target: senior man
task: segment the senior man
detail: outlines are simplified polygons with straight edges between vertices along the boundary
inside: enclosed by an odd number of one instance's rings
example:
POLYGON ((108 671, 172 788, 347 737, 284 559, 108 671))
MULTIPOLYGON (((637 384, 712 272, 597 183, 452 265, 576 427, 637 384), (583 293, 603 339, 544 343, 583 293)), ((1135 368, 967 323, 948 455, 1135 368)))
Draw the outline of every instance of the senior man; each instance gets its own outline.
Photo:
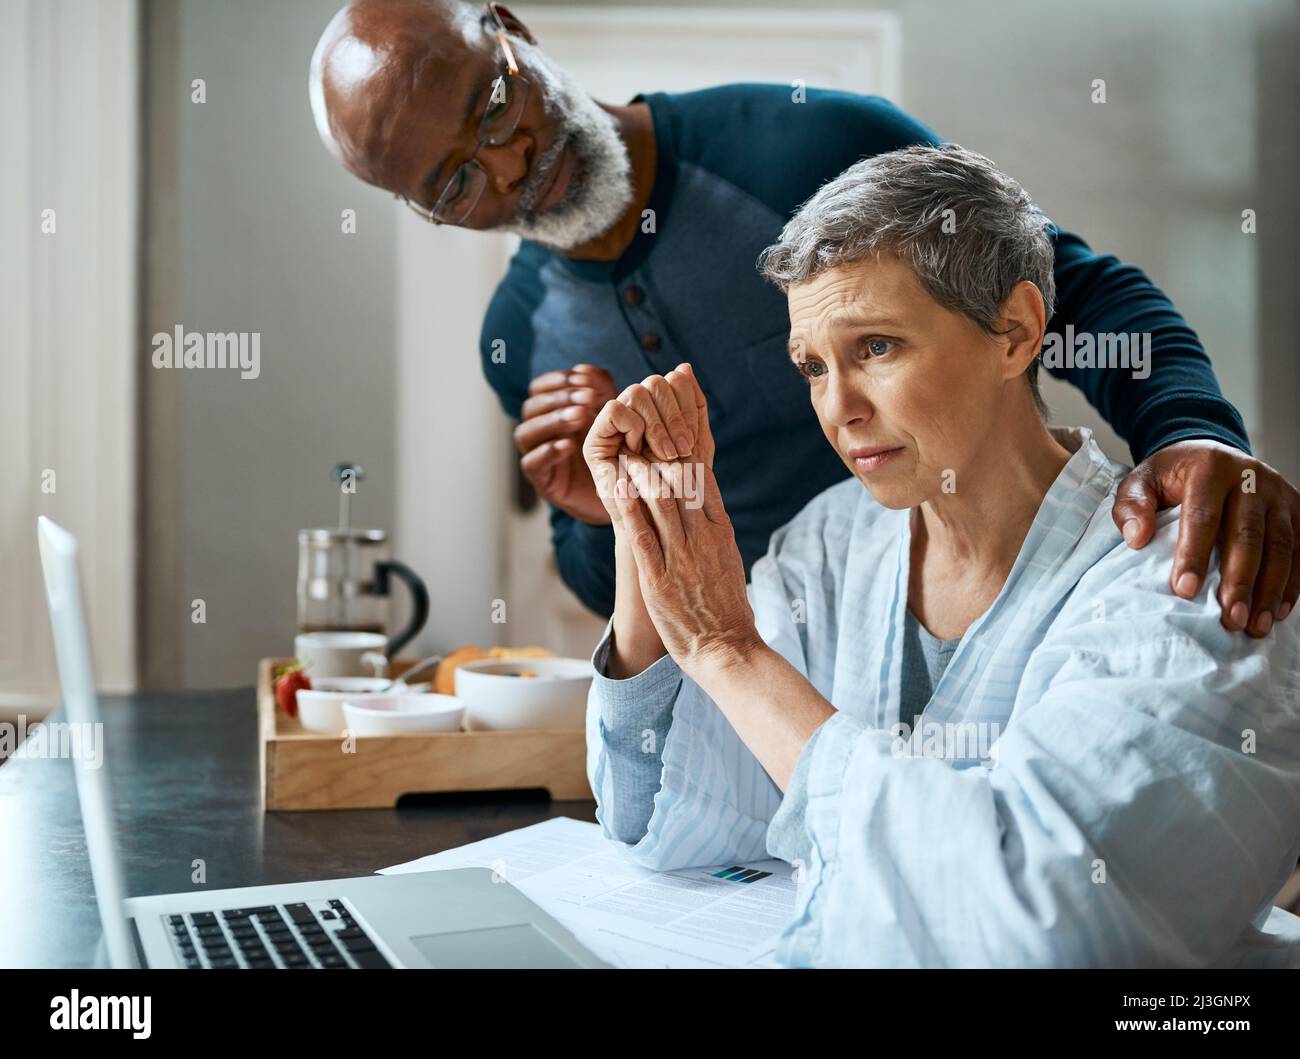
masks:
MULTIPOLYGON (((615 587, 614 536, 580 449, 600 407, 623 388, 689 361, 709 401, 717 451, 715 471, 748 571, 777 529, 847 470, 824 444, 801 381, 786 361, 786 302, 756 274, 755 259, 802 201, 857 159, 938 140, 930 130, 881 98, 772 85, 731 85, 694 93, 639 95, 625 105, 598 103, 545 55, 524 23, 499 3, 477 8, 455 0, 354 0, 331 20, 312 55, 309 88, 316 124, 326 146, 355 176, 392 192, 430 223, 518 233, 524 240, 488 309, 480 340, 484 372, 508 414, 522 421, 514 434, 524 472, 552 507, 553 542, 562 579, 597 614, 611 614, 615 587)), ((1271 468, 1252 458, 1241 418, 1223 396, 1198 338, 1166 297, 1138 269, 1094 252, 1076 235, 1052 229, 1056 306, 1048 337, 1085 336, 1100 350, 1113 335, 1150 335, 1149 364, 1048 363, 1049 372, 1076 385, 1130 446, 1136 466, 1120 487, 1113 518, 1131 547, 1143 547, 1155 532, 1157 507, 1183 507, 1170 586, 1189 600, 1204 587, 1212 548, 1221 544, 1220 606, 1225 627, 1261 637, 1289 613, 1300 590, 1300 494, 1271 468)), ((689 450, 694 440, 678 415, 661 422, 646 408, 651 434, 666 453, 689 450)), ((961 224, 963 203, 955 196, 940 223, 961 224)))

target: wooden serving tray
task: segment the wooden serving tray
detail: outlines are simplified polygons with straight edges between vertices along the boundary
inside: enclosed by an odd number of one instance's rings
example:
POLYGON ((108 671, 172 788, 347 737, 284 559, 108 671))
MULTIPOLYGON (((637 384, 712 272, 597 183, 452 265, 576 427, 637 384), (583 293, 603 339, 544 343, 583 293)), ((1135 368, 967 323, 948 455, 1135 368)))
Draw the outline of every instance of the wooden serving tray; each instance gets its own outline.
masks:
MULTIPOLYGON (((556 800, 588 800, 593 797, 586 774, 585 734, 581 729, 457 732, 354 738, 355 752, 344 753, 341 736, 309 732, 277 707, 271 678, 276 667, 291 664, 292 659, 268 658, 259 662, 257 693, 263 801, 265 811, 393 807, 404 793, 543 788, 556 800)), ((397 676, 412 663, 396 659, 390 668, 397 676)))

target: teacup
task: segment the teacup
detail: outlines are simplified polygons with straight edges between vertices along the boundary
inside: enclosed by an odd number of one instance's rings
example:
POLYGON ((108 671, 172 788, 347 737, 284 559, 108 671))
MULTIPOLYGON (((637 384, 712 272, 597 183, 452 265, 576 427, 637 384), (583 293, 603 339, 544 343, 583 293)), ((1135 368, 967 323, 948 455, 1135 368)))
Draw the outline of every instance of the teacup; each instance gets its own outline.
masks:
POLYGON ((295 656, 303 665, 309 678, 369 676, 385 676, 387 668, 387 659, 383 652, 388 639, 380 633, 344 631, 300 633, 294 640, 295 656))

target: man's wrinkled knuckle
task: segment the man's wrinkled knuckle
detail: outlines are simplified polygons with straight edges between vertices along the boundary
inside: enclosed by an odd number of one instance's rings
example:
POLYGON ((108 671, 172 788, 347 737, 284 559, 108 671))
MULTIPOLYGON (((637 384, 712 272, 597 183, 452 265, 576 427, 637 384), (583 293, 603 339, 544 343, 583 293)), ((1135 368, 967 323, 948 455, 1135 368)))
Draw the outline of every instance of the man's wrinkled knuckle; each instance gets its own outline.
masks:
POLYGON ((1116 503, 1138 503, 1145 504, 1151 502, 1156 483, 1156 476, 1143 466, 1131 472, 1120 481, 1116 494, 1116 503))
POLYGON ((1290 561, 1295 551, 1295 542, 1290 533, 1270 532, 1265 541, 1264 549, 1266 561, 1282 563, 1290 561))
POLYGON ((1264 528, 1262 524, 1252 521, 1245 521, 1234 526, 1231 531, 1231 536, 1234 542, 1249 549, 1259 550, 1263 547, 1265 539, 1264 528))
POLYGON ((1209 467, 1216 473, 1231 473, 1241 466, 1259 467, 1258 462, 1248 455, 1235 450, 1215 447, 1196 450, 1195 457, 1198 461, 1209 467))
POLYGON ((1221 510, 1200 505, 1194 505, 1182 509, 1180 516, 1184 522, 1197 529, 1210 529, 1217 525, 1220 520, 1221 510))

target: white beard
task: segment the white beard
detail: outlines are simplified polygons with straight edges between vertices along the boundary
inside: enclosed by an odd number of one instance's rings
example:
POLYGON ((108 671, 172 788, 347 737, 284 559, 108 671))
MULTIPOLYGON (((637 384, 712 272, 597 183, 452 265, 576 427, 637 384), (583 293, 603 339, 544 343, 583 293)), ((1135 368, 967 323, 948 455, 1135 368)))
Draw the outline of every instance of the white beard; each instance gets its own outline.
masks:
POLYGON ((541 50, 523 40, 511 39, 513 49, 533 81, 534 90, 540 92, 546 114, 559 120, 556 142, 534 163, 523 190, 515 220, 498 228, 561 251, 581 245, 607 232, 633 201, 629 156, 613 117, 599 106, 571 75, 554 64, 541 50), (545 212, 536 212, 536 204, 566 144, 570 145, 574 168, 563 199, 545 212))

